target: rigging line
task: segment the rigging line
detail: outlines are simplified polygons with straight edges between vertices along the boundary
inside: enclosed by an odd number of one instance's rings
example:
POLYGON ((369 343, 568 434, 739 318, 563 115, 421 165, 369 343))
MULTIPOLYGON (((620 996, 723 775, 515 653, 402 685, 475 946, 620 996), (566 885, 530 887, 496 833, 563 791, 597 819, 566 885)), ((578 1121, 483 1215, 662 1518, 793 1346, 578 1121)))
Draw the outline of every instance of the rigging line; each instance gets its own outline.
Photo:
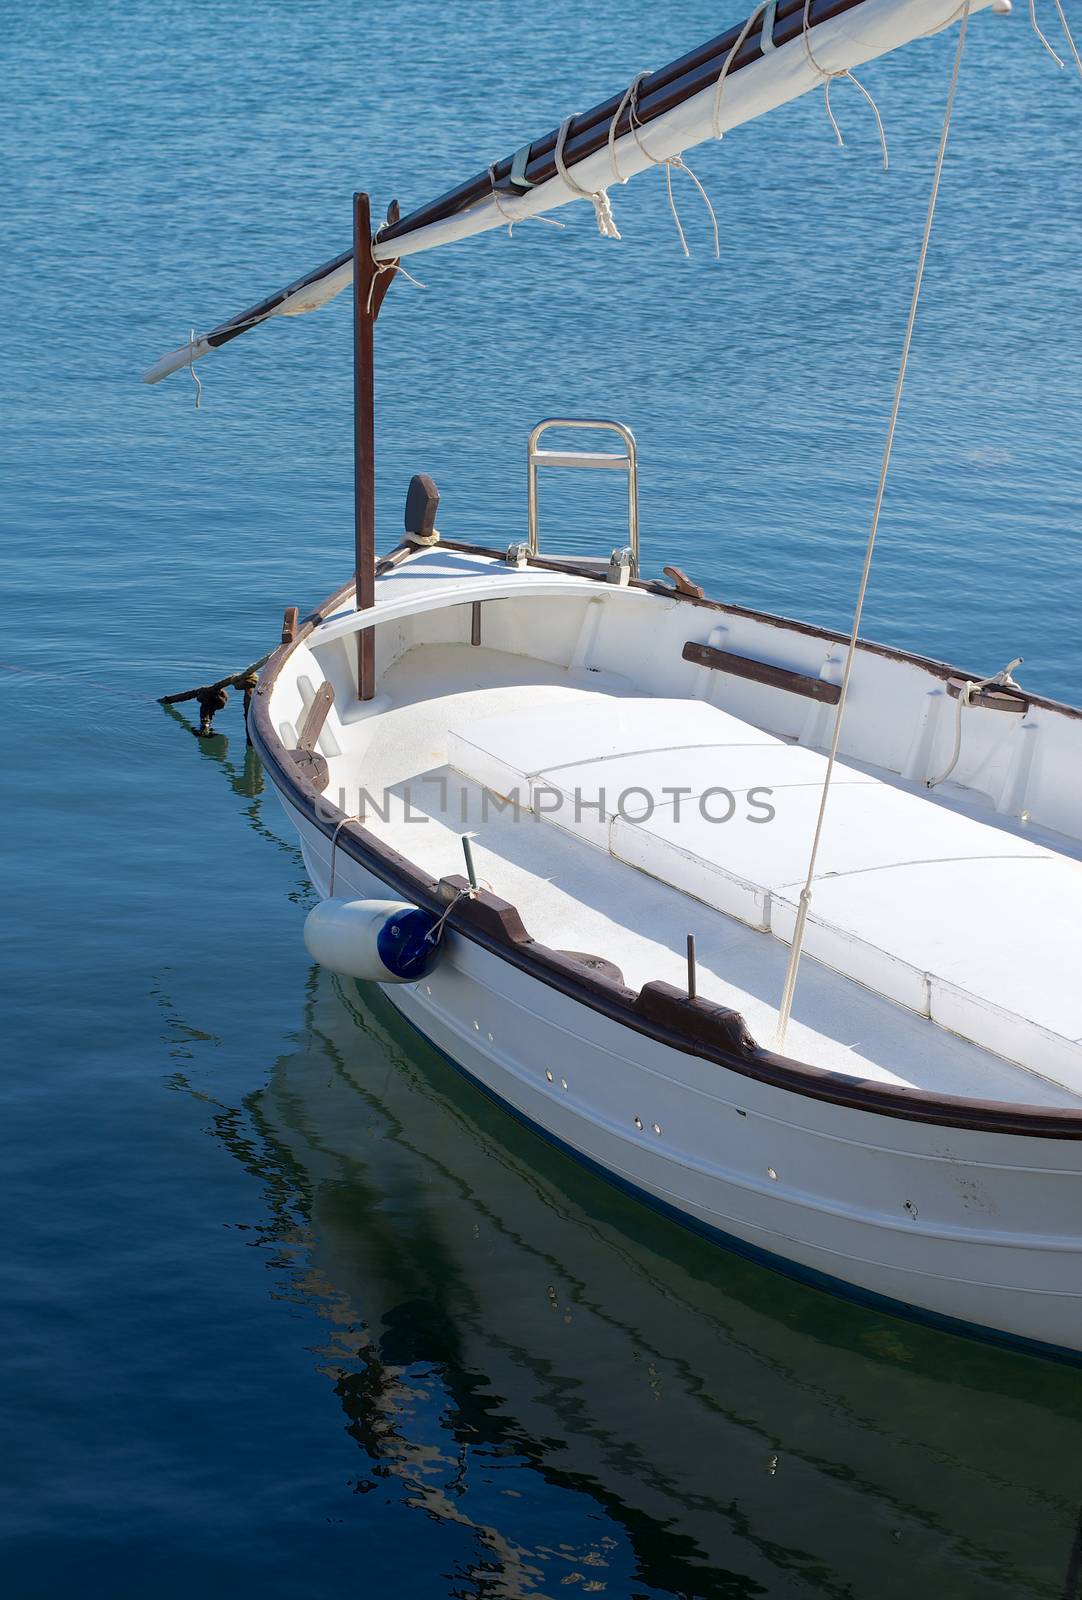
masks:
POLYGON ((971 0, 965 0, 954 62, 905 333, 873 511, 860 580, 827 763, 804 886, 801 891, 788 966, 778 1016, 775 1050, 783 1050, 793 1001, 813 883, 833 773, 835 767, 860 626, 869 579, 901 402, 947 147, 969 17, 971 0))

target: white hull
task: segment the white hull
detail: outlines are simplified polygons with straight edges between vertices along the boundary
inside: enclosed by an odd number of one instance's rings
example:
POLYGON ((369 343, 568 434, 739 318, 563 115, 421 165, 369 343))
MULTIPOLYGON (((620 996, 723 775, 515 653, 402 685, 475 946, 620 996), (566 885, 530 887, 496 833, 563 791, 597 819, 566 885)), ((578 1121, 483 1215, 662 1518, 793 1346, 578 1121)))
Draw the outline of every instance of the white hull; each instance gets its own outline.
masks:
POLYGON ((685 604, 643 586, 629 593, 562 568, 515 573, 495 559, 451 554, 419 557, 386 580, 374 611, 381 698, 359 706, 349 682, 359 617, 348 603, 284 651, 256 698, 252 727, 322 896, 447 904, 461 881, 461 833, 471 831, 481 877, 499 890, 451 912, 441 962, 424 982, 388 986, 387 998, 419 1033, 518 1117, 630 1190, 694 1227, 802 1277, 918 1315, 1073 1356, 1082 1355, 1082 1097, 1075 988, 1065 981, 1079 865, 1072 772, 1082 738, 1079 714, 1026 696, 1024 717, 992 707, 968 711, 962 757, 948 795, 919 799, 951 740, 950 670, 868 646, 856 666, 844 806, 913 822, 913 837, 843 827, 837 867, 819 881, 819 904, 882 882, 881 898, 857 906, 854 934, 823 935, 805 965, 786 1059, 764 1050, 786 956, 786 911, 805 824, 794 810, 827 725, 821 706, 800 701, 810 682, 831 682, 837 642, 804 626, 685 604), (684 728, 661 765, 695 756, 702 726, 740 727, 744 754, 712 746, 710 772, 782 770, 775 829, 714 830, 720 875, 674 848, 659 854, 646 827, 570 817, 477 821, 478 796, 504 794, 520 729, 538 768, 543 744, 584 742, 616 770, 660 716, 684 728), (683 639, 732 640, 765 664, 763 682, 705 672, 681 655, 683 639), (316 746, 325 795, 291 755, 321 679, 336 695, 316 746), (700 999, 691 1005, 679 990, 686 931, 699 937, 700 999), (354 822, 356 784, 396 796, 394 815, 354 822), (617 976, 584 982, 567 950, 598 952, 617 976), (1018 886, 1001 937, 983 907, 1007 883, 1018 886), (409 825, 413 778, 433 795, 423 829, 409 825), (746 1048, 713 1029, 719 1012, 751 1028, 746 1048), (769 677, 783 666, 805 674, 797 691, 769 677), (937 884, 924 946, 920 893, 937 884), (526 942, 498 920, 521 911, 526 942), (483 596, 483 645, 471 634, 483 596), (663 1015, 642 1003, 662 988, 663 1015))
MULTIPOLYGON (((787 1269, 849 1292, 895 1303, 898 1309, 962 1323, 969 1330, 1082 1353, 1082 1143, 941 1127, 853 1110, 779 1090, 633 1033, 532 979, 463 939, 453 938, 437 972, 419 986, 387 986, 384 993, 405 1019, 466 1074, 518 1116, 613 1179, 689 1223, 787 1269)), ((329 875, 327 840, 286 803, 315 886, 325 891, 329 875)), ((374 897, 386 886, 340 855, 337 892, 374 897)))
MULTIPOLYGON (((1075 1378, 863 1313, 854 1318, 655 1223, 641 1207, 607 1198, 486 1110, 365 991, 319 974, 307 994, 296 1050, 280 1059, 252 1106, 279 1207, 284 1179, 312 1227, 296 1285, 342 1333, 363 1343, 365 1415, 358 1420, 349 1385, 336 1386, 347 1414, 384 1471, 409 1480, 412 1505, 427 1516, 460 1518, 470 1507, 453 1493, 460 1462, 447 1433, 465 1422, 473 1460, 512 1435, 545 1482, 594 1493, 623 1523, 645 1561, 661 1539, 673 1553, 665 1591, 715 1595, 736 1572, 753 1592, 790 1597, 829 1594, 909 1600, 917 1570, 935 1595, 969 1594, 978 1571, 982 1600, 1051 1592, 1072 1523, 1078 1412, 1075 1378)), ((508 1590, 557 1594, 566 1569, 515 1587, 520 1562, 540 1553, 511 1539, 507 1520, 488 1508, 475 1528, 508 1590)), ((613 1593, 628 1593, 606 1562, 587 1570, 613 1593)))

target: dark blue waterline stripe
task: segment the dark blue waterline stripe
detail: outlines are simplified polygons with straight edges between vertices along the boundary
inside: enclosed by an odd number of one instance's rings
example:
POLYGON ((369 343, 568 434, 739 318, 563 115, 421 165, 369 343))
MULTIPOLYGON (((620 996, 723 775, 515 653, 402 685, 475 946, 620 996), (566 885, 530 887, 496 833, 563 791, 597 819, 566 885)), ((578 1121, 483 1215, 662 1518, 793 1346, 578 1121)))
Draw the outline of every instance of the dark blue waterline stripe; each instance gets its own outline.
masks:
POLYGON ((736 1255, 770 1269, 790 1279, 827 1292, 846 1301, 944 1332, 1019 1353, 1035 1356, 1082 1368, 1082 1352, 986 1327, 926 1309, 860 1287, 751 1244, 686 1213, 587 1156, 511 1104, 440 1047, 383 992, 400 1019, 438 1056, 519 1124, 545 1139, 548 1143, 619 1190, 682 1227, 736 1255))

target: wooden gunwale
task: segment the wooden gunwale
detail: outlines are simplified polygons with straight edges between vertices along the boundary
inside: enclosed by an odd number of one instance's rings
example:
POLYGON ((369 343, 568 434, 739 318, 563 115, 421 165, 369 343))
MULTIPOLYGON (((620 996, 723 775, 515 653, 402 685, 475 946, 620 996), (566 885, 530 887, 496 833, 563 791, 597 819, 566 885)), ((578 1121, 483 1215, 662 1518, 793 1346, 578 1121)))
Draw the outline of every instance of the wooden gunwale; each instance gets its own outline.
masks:
MULTIPOLYGON (((703 596, 696 596, 659 581, 631 578, 630 587, 693 606, 745 619, 845 646, 850 642, 848 634, 801 620, 703 596)), ((920 668, 944 682, 979 679, 983 674, 967 673, 949 663, 864 638, 858 638, 857 651, 920 668)), ((605 575, 577 564, 573 559, 540 556, 527 556, 528 565, 579 576, 601 583, 607 582, 605 575)), ((1030 706, 1050 710, 1073 719, 1082 719, 1082 708, 1024 690, 1015 692, 1030 706)), ((460 553, 478 555, 502 562, 505 553, 490 547, 441 537, 440 546, 460 553)), ((984 705, 983 699, 974 695, 974 705, 984 705)))
MULTIPOLYGON (((708 1059, 736 1074, 791 1093, 872 1114, 977 1132, 1055 1139, 1082 1140, 1082 1110, 1048 1108, 935 1094, 929 1091, 859 1080, 757 1047, 746 1051, 721 1049, 685 1031, 661 1024, 636 1010, 637 993, 533 940, 509 937, 496 910, 509 908, 483 890, 477 902, 463 901, 447 917, 455 933, 601 1015, 682 1053, 708 1059)), ((337 847, 395 892, 441 914, 447 906, 439 884, 356 821, 343 822, 343 813, 308 782, 281 742, 270 715, 270 700, 276 681, 288 657, 354 589, 351 581, 330 596, 298 626, 294 639, 280 645, 268 659, 250 704, 249 727, 252 743, 283 798, 329 840, 337 832, 337 847)), ((845 636, 768 614, 684 595, 659 584, 638 581, 637 586, 685 604, 702 605, 844 643, 845 636)), ((959 677, 959 669, 909 653, 860 641, 860 648, 935 671, 940 678, 959 677)), ((501 551, 442 540, 450 548, 502 559, 501 551)), ((545 560, 538 563, 576 574, 575 564, 545 560)), ((1031 696, 1033 703, 1082 715, 1080 711, 1031 696)))

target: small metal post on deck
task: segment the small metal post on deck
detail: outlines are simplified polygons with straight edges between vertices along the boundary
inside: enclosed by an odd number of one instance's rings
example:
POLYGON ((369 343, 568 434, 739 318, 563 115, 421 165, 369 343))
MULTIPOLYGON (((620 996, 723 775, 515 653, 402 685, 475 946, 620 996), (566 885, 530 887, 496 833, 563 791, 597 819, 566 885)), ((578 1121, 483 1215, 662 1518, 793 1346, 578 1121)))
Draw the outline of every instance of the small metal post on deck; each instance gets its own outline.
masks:
POLYGON ((694 934, 687 934, 687 992, 689 1000, 694 1000, 697 994, 696 977, 696 951, 694 934))
POLYGON ((470 840, 467 835, 462 835, 462 843, 468 880, 473 891, 478 890, 478 883, 470 840))
MULTIPOLYGON (((373 287, 376 270, 371 247, 372 236, 369 195, 355 192, 353 203, 354 285, 354 452, 355 490, 355 564, 356 604, 359 612, 375 605, 374 363, 374 327, 377 308, 373 287)), ((375 693, 375 636, 372 627, 357 633, 357 683, 359 700, 371 700, 375 693)))

